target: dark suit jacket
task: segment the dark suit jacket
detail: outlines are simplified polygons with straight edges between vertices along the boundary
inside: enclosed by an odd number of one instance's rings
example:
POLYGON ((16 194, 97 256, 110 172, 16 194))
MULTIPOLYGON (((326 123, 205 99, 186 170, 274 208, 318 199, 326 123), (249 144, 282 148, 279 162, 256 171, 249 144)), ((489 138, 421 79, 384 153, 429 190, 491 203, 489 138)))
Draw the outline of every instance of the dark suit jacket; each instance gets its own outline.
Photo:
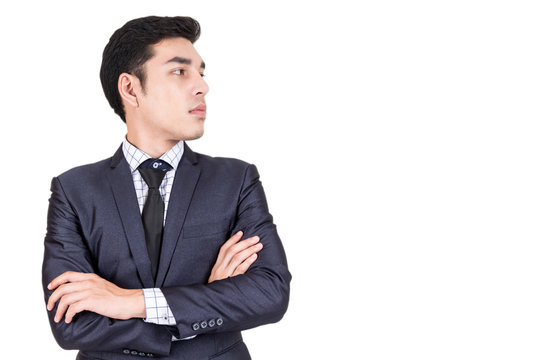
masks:
POLYGON ((280 320, 288 306, 290 277, 284 251, 268 208, 256 167, 235 159, 215 158, 195 153, 185 144, 185 150, 176 173, 170 197, 157 278, 154 283, 145 243, 144 232, 131 173, 120 147, 112 158, 72 169, 52 180, 43 266, 43 284, 46 302, 51 293, 46 287, 51 280, 68 270, 96 274, 123 288, 161 288, 177 321, 176 327, 145 323, 142 319, 116 320, 90 312, 82 312, 75 317, 71 324, 53 323, 55 309, 49 313, 49 320, 55 338, 63 349, 80 349, 79 359, 127 359, 130 355, 174 359, 249 359, 249 354, 239 331, 280 320), (259 235, 264 246, 255 262, 246 274, 206 284, 222 243, 239 230, 244 231, 244 238, 259 235), (193 340, 171 342, 171 334, 181 338, 197 335, 193 340))

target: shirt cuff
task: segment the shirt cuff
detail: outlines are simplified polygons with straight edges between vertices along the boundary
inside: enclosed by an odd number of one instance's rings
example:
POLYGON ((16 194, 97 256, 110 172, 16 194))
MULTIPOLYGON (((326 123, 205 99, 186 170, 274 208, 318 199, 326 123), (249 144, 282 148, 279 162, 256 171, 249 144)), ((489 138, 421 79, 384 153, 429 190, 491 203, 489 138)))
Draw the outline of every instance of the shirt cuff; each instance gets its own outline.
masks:
POLYGON ((144 298, 145 302, 146 314, 145 322, 150 323, 161 325, 176 325, 176 321, 168 304, 160 288, 149 288, 147 289, 143 289, 144 298))

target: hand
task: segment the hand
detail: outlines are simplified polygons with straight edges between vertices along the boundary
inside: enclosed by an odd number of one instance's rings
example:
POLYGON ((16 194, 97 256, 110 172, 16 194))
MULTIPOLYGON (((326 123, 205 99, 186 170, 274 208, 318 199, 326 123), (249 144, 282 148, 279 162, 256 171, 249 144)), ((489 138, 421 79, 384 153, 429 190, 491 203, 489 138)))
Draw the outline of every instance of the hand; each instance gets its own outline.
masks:
POLYGON ((263 247, 262 243, 259 243, 260 237, 256 236, 240 241, 244 232, 239 231, 223 244, 219 252, 218 257, 214 266, 212 269, 210 277, 208 281, 210 283, 216 280, 224 279, 233 276, 244 274, 257 258, 257 254, 263 247))
POLYGON ((49 311, 53 309, 57 301, 59 301, 54 321, 58 324, 65 313, 65 322, 70 323, 75 315, 80 312, 87 310, 107 317, 124 320, 136 317, 142 318, 146 317, 146 313, 143 293, 141 289, 123 289, 95 274, 68 271, 54 279, 48 286, 49 290, 55 290, 50 297, 48 301, 47 308, 49 311))

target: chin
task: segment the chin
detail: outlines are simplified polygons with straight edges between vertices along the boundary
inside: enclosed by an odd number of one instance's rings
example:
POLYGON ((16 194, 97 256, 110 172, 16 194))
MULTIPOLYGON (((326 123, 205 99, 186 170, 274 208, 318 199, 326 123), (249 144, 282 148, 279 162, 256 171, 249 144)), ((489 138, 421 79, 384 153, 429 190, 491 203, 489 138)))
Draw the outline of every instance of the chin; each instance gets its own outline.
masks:
POLYGON ((202 137, 204 133, 204 129, 202 127, 200 130, 191 132, 186 134, 184 132, 183 136, 180 137, 181 139, 186 141, 199 139, 200 138, 202 137))

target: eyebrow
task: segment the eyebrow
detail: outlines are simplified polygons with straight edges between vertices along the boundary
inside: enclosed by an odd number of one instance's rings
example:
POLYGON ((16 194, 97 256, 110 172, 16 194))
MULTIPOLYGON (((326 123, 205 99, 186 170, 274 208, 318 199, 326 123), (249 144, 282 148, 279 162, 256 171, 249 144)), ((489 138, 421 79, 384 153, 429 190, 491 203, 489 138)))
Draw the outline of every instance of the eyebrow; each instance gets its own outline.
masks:
MULTIPOLYGON (((192 61, 191 59, 182 57, 175 56, 166 62, 167 63, 175 62, 177 63, 191 65, 192 61)), ((201 63, 200 68, 205 69, 205 65, 204 61, 202 62, 201 63)))

